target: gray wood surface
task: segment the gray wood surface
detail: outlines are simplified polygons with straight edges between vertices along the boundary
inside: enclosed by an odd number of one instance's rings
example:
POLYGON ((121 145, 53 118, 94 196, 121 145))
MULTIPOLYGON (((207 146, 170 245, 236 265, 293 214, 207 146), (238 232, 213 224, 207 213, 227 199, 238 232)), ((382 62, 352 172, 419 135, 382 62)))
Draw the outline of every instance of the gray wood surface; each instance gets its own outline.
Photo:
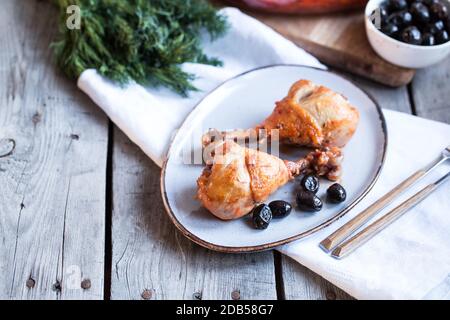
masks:
POLYGON ((2 43, 0 53, 0 149, 4 149, 0 156, 0 299, 103 299, 105 207, 105 181, 107 146, 107 119, 75 86, 74 82, 57 73, 52 61, 49 47, 56 25, 55 12, 47 2, 2 0, 0 14, 0 38, 2 43), (84 282, 85 289, 80 288, 82 280, 90 280, 90 287, 84 282))
MULTIPOLYGON (((159 189, 159 169, 114 126, 108 127, 107 117, 75 87, 75 83, 59 73, 51 57, 49 46, 56 28, 56 12, 47 1, 30 1, 1 0, 0 21, 0 37, 2 44, 0 57, 0 299, 291 299, 352 299, 348 295, 296 262, 273 251, 254 254, 228 255, 206 250, 185 239, 174 227, 164 212, 159 189)), ((450 123, 450 59, 440 65, 419 71, 411 86, 393 90, 350 75, 351 79, 371 93, 383 108, 388 108, 450 123)))
POLYGON ((284 296, 286 300, 346 300, 353 299, 352 297, 323 278, 289 257, 283 255, 282 260, 282 281, 284 296))
POLYGON ((414 105, 415 113, 419 116, 448 123, 450 123, 450 57, 447 60, 435 66, 419 71, 416 76, 412 84, 411 89, 414 105))
POLYGON ((253 254, 223 254, 206 250, 186 239, 173 225, 166 214, 161 199, 159 181, 160 169, 121 132, 115 128, 114 133, 113 166, 112 266, 112 280, 111 299, 194 299, 200 296, 204 299, 229 299, 240 297, 240 299, 277 299, 276 290, 273 252, 268 252, 253 254))

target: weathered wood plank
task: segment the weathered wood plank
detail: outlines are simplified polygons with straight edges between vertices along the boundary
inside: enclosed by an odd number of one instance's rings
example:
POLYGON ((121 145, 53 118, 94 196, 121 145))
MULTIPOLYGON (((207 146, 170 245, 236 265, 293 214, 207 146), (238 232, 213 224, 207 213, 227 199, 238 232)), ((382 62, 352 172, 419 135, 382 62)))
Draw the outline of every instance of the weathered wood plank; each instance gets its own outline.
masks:
POLYGON ((76 87, 73 81, 68 80, 56 71, 49 46, 56 29, 57 15, 50 2, 2 0, 0 14, 0 38, 2 42, 0 53, 0 137, 6 149, 8 142, 15 141, 15 148, 9 155, 0 157, 0 299, 101 299, 103 295, 105 209, 105 186, 107 143, 107 119, 76 87), (85 279, 89 279, 91 288, 83 290, 80 283, 85 279))
POLYGON ((174 227, 167 216, 161 200, 159 181, 160 169, 121 132, 115 128, 114 135, 113 168, 112 265, 112 284, 111 299, 193 299, 201 295, 203 299, 231 299, 238 291, 241 299, 276 299, 274 263, 272 252, 235 255, 213 252, 200 247, 183 237, 174 227))
POLYGON ((371 81, 353 75, 340 73, 344 77, 350 80, 364 90, 383 108, 394 110, 407 113, 412 113, 412 110, 407 87, 405 86, 398 88, 394 89, 371 81))
POLYGON ((352 297, 326 280, 287 256, 282 256, 282 263, 283 285, 285 298, 288 300, 345 300, 352 299, 352 297))
POLYGON ((381 108, 384 108, 407 113, 412 113, 411 103, 408 94, 408 90, 406 86, 400 88, 394 89, 372 82, 359 78, 353 77, 353 81, 362 88, 366 90, 374 99, 379 104, 381 108))
POLYGON ((411 86, 413 100, 415 108, 415 113, 419 116, 444 122, 450 123, 450 58, 435 66, 418 71, 416 76, 411 86))
MULTIPOLYGON (((351 299, 353 298, 321 277, 288 257, 282 256, 281 260, 282 280, 284 295, 286 299, 312 300, 323 299, 351 299)), ((408 92, 406 87, 395 89, 389 88, 355 76, 344 74, 344 77, 348 78, 365 90, 375 99, 382 108, 386 108, 404 112, 411 113, 411 106, 409 101, 408 92)))

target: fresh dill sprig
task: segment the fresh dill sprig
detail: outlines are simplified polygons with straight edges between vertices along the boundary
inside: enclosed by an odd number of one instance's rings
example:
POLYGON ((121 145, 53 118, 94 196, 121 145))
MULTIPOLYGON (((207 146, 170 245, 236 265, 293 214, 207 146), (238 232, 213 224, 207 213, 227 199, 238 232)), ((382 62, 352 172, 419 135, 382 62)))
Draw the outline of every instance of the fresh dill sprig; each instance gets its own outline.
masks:
POLYGON ((200 40, 201 32, 206 31, 213 40, 223 35, 227 28, 226 18, 221 15, 205 0, 54 0, 61 10, 61 16, 59 40, 53 43, 58 64, 69 77, 76 79, 85 69, 94 68, 101 74, 122 85, 132 80, 144 85, 169 87, 178 93, 185 96, 192 90, 197 90, 191 83, 195 76, 185 72, 179 66, 185 62, 191 62, 221 66, 221 61, 216 58, 206 56, 201 47, 200 40), (66 26, 67 15, 66 10, 69 5, 78 5, 81 11, 81 22, 80 29, 69 30, 66 26))

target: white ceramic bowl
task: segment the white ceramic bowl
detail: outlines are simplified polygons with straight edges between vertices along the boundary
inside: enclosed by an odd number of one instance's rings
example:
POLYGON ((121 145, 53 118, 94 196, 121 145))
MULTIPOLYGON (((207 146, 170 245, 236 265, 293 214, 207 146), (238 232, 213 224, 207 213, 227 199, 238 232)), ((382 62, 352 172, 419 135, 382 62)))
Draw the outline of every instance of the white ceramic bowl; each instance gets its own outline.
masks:
MULTIPOLYGON (((384 0, 370 0, 366 6, 365 15, 365 20, 367 35, 373 49, 384 59, 396 65, 408 68, 423 68, 438 63, 447 57, 450 53, 450 41, 444 44, 433 46, 423 46, 407 44, 392 38, 382 33, 371 21, 370 17, 374 10, 377 9, 384 0)), ((449 10, 450 8, 450 1, 449 3, 449 10)))

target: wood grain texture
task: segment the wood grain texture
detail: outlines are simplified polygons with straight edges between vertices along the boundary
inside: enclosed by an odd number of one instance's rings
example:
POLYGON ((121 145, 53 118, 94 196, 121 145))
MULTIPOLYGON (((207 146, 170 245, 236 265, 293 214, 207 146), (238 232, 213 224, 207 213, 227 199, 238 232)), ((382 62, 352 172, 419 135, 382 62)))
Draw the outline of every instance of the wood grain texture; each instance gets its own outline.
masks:
POLYGON ((284 289, 284 297, 288 300, 348 300, 353 299, 352 297, 326 280, 287 256, 282 256, 282 270, 283 278, 282 285, 284 289))
MULTIPOLYGON (((0 299, 102 299, 103 289, 107 131, 107 118, 75 87, 74 82, 57 73, 48 47, 56 24, 56 13, 47 2, 3 0, 0 15, 0 36, 2 40, 0 55, 0 219, 0 299), (82 290, 80 281, 87 279, 90 283, 90 288, 82 290)), ((159 192, 159 169, 121 133, 115 128, 113 187, 113 224, 112 279, 111 298, 116 299, 159 299, 176 298, 231 299, 231 295, 245 299, 276 299, 274 260, 272 252, 240 255, 218 254, 199 247, 182 237, 169 221, 163 210, 159 192)), ((418 115, 450 123, 449 60, 438 66, 419 71, 411 87, 411 95, 418 115)), ((282 290, 286 299, 346 299, 350 297, 320 277, 287 257, 280 257, 282 290)), ((411 113, 408 92, 405 87, 394 90, 352 76, 356 83, 367 89, 383 107, 411 113)))
POLYGON ((0 54, 0 141, 15 141, 15 147, 9 155, 0 157, 0 299, 99 299, 103 298, 105 183, 107 139, 107 120, 89 100, 76 89, 74 82, 57 73, 52 62, 50 45, 56 26, 56 12, 48 2, 3 0, 0 12, 0 36, 2 43, 0 54), (81 289, 81 282, 88 278, 91 284, 90 288, 81 289))
MULTIPOLYGON (((400 87, 410 83, 415 74, 415 70, 399 67, 386 61, 376 54, 368 41, 365 29, 363 9, 341 13, 335 13, 316 15, 311 15, 263 13, 252 10, 242 10, 246 13, 256 18, 312 54, 325 64, 380 83, 394 87, 400 87)), ((221 0, 209 0, 219 7, 227 6, 228 2, 221 0)))
POLYGON ((230 299, 238 296, 242 299, 276 299, 275 275, 273 255, 271 251, 254 254, 224 254, 206 250, 191 242, 175 229, 165 212, 160 193, 160 169, 121 132, 115 128, 114 135, 113 164, 112 268, 111 272, 112 278, 111 299, 193 299, 201 297, 203 299, 230 299))
POLYGON ((412 109, 407 86, 399 87, 401 88, 391 88, 381 84, 375 83, 372 81, 364 79, 360 77, 340 72, 337 72, 342 76, 350 80, 358 86, 367 92, 378 104, 382 108, 389 109, 406 113, 412 113, 412 109))
POLYGON ((413 97, 416 115, 443 122, 450 123, 450 57, 433 67, 417 71, 417 76, 414 80, 411 86, 412 97, 413 97))
POLYGON ((272 14, 250 13, 256 18, 265 23, 315 56, 321 61, 326 64, 340 69, 390 86, 397 87, 408 84, 413 78, 416 71, 393 65, 379 57, 372 48, 366 36, 363 12, 361 10, 351 13, 333 14, 316 16, 280 15, 272 14))

